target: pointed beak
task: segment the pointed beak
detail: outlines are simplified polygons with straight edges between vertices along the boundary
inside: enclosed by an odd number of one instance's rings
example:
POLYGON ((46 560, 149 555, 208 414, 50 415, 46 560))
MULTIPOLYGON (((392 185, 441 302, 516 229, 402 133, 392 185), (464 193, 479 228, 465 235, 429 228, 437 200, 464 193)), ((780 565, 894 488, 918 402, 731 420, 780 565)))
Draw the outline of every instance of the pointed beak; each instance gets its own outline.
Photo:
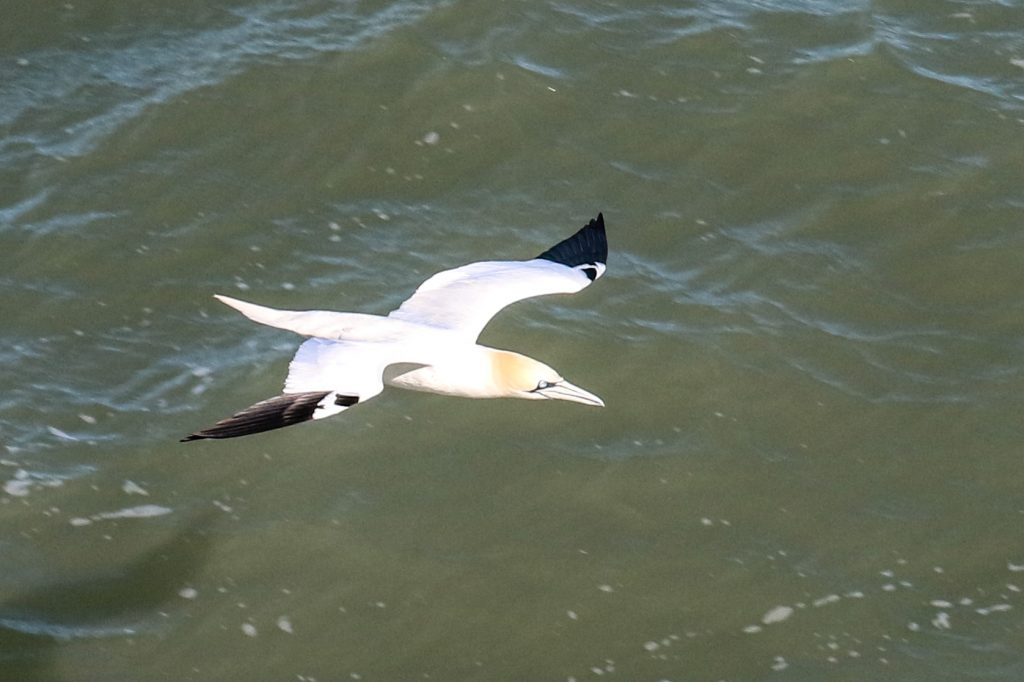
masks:
POLYGON ((538 391, 543 396, 550 399, 565 400, 590 405, 603 407, 604 403, 601 398, 564 380, 538 391))

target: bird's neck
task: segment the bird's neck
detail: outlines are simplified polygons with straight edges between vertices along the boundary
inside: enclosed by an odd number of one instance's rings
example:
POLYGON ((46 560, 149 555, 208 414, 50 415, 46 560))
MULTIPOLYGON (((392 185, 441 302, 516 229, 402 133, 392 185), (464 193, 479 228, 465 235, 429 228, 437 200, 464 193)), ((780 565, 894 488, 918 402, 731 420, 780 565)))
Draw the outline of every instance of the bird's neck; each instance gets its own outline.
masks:
POLYGON ((514 394, 529 359, 517 353, 476 345, 466 348, 460 348, 448 357, 438 359, 434 364, 388 378, 387 383, 402 388, 446 395, 476 398, 508 397, 514 394))

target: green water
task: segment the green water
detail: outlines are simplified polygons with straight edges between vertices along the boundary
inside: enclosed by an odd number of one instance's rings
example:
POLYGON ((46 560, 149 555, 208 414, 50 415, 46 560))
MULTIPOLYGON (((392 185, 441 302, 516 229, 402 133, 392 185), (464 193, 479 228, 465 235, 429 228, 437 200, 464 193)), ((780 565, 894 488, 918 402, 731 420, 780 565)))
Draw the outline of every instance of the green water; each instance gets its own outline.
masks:
POLYGON ((1016 3, 769 0, 762 2, 244 2, 106 3, 11 3, 0 31, 0 521, 0 680, 36 681, 153 680, 621 680, 691 682, 1024 679, 1024 485, 1021 480, 1024 337, 1024 9, 1016 3), (607 275, 580 294, 520 302, 493 320, 481 342, 538 357, 607 402, 604 410, 557 402, 463 400, 394 390, 329 420, 235 440, 179 444, 179 437, 278 391, 299 337, 250 323, 210 297, 217 292, 273 306, 387 313, 431 273, 475 260, 530 258, 575 230, 603 210, 611 242, 607 275))

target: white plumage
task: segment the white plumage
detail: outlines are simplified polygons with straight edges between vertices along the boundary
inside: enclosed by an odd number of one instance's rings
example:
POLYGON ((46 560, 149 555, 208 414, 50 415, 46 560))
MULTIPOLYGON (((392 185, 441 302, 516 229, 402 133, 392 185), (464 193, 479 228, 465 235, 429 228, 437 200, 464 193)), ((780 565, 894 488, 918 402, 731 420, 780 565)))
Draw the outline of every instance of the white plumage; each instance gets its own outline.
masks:
POLYGON ((565 400, 603 406, 600 398, 569 383, 548 366, 520 354, 477 345, 476 340, 487 322, 500 310, 518 300, 540 295, 578 292, 604 273, 608 247, 601 213, 578 232, 537 257, 526 261, 482 261, 438 273, 424 281, 412 296, 386 316, 358 313, 278 310, 219 295, 215 297, 256 322, 310 337, 300 346, 289 367, 282 395, 256 404, 212 426, 189 435, 184 440, 235 437, 331 416, 380 394, 386 383, 401 388, 474 398, 505 397, 565 400))

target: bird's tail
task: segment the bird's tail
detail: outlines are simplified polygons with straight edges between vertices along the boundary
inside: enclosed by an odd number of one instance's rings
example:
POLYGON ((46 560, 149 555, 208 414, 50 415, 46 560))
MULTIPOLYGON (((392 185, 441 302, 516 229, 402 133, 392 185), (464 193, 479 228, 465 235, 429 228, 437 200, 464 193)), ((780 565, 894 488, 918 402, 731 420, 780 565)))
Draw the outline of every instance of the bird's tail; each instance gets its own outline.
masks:
POLYGON ((335 414, 358 402, 358 397, 339 394, 332 391, 314 392, 288 393, 259 402, 207 428, 195 432, 182 439, 181 442, 203 439, 217 439, 237 437, 276 429, 335 414), (327 398, 332 395, 333 400, 327 398))

